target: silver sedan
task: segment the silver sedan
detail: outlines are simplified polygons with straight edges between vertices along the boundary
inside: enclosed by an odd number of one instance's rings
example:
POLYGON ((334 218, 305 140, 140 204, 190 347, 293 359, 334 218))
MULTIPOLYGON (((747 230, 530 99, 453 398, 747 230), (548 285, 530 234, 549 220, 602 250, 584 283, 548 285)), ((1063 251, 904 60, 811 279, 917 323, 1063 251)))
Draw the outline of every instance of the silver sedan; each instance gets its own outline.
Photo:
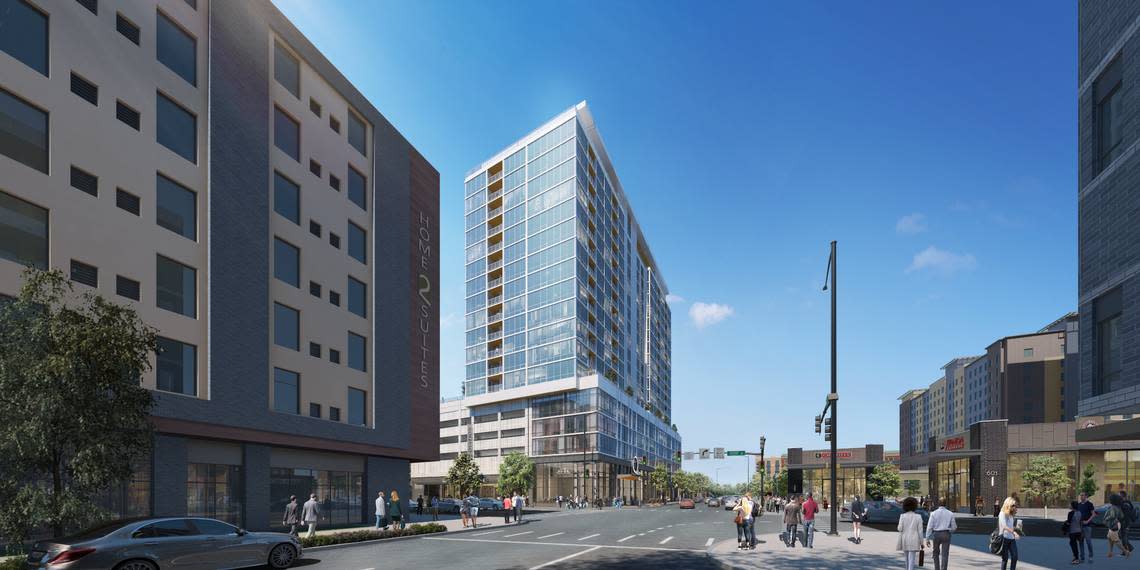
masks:
POLYGON ((209 570, 258 566, 267 564, 274 569, 288 568, 302 555, 302 548, 299 539, 288 534, 271 532, 250 532, 220 521, 204 518, 150 518, 117 521, 96 527, 72 536, 41 541, 34 544, 26 560, 27 570, 154 570, 171 568, 182 570, 209 570))

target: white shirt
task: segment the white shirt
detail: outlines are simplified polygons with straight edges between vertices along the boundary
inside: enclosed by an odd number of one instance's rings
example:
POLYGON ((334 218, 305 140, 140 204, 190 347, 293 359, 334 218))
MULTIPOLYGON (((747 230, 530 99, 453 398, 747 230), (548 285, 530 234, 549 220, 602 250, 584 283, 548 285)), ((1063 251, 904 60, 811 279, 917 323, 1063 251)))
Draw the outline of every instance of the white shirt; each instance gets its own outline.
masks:
POLYGON ((930 539, 933 533, 939 531, 946 531, 955 532, 957 528, 956 520, 952 512, 951 512, 942 505, 929 516, 926 534, 926 538, 930 539))
POLYGON ((375 501, 375 514, 379 516, 385 516, 385 511, 386 507, 385 500, 379 496, 375 501))

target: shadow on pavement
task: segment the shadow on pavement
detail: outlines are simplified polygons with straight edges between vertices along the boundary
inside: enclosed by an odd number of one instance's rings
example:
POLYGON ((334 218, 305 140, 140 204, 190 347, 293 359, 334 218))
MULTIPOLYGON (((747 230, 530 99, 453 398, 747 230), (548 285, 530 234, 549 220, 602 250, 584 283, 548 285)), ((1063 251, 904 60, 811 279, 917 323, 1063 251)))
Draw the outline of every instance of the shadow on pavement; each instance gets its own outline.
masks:
MULTIPOLYGON (((543 568, 569 570, 587 569, 594 570, 630 570, 634 568, 651 568, 655 570, 709 570, 722 568, 704 553, 680 551, 632 551, 616 549, 601 549, 579 557, 543 568)), ((528 566, 515 566, 520 569, 528 566)))
MULTIPOLYGON (((852 553, 844 552, 841 565, 832 560, 822 559, 816 565, 805 559, 802 553, 795 554, 778 550, 739 553, 723 556, 721 559, 732 564, 733 568, 867 568, 888 568, 903 567, 904 559, 901 553, 897 555, 891 555, 868 553, 852 553)), ((927 559, 926 567, 933 567, 931 562, 927 559)))

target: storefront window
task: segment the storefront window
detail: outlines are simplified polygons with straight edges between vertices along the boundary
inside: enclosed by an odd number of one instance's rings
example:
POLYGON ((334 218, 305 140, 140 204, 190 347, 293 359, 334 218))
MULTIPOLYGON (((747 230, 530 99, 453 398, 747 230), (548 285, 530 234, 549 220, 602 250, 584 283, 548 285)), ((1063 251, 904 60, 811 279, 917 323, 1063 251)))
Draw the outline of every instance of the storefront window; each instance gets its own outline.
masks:
POLYGON ((145 517, 151 515, 152 474, 149 455, 142 460, 135 463, 132 467, 133 472, 129 480, 102 493, 95 499, 97 505, 119 518, 145 517))
POLYGON ((242 500, 244 496, 242 491, 240 466, 197 463, 189 463, 187 483, 187 515, 213 518, 241 526, 242 500))
POLYGON ((940 504, 946 506, 949 510, 958 512, 970 510, 972 503, 971 496, 974 494, 970 479, 970 462, 968 458, 938 462, 935 469, 936 475, 935 488, 940 504))
POLYGON ((290 495, 296 495, 299 504, 303 504, 314 492, 320 504, 322 518, 336 527, 363 522, 363 474, 358 472, 334 471, 325 471, 309 469, 272 468, 270 475, 271 508, 269 524, 275 528, 280 528, 281 517, 290 495))
MULTIPOLYGON (((862 467, 839 467, 837 482, 837 496, 842 500, 850 500, 854 494, 865 499, 866 491, 866 469, 862 467)), ((824 498, 830 498, 831 483, 830 478, 830 466, 817 469, 803 469, 803 493, 812 493, 816 499, 820 501, 824 498)))
POLYGON ((1061 508, 1068 507, 1072 497, 1076 497, 1077 467, 1077 452, 1066 451, 1062 452, 1022 453, 1012 453, 1008 455, 1008 463, 1007 480, 1009 492, 1019 492, 1022 507, 1041 508, 1045 505, 1041 497, 1026 495, 1023 491, 1023 475, 1033 457, 1052 456, 1058 459, 1066 468, 1067 473, 1072 483, 1068 491, 1063 492, 1057 497, 1051 498, 1048 506, 1061 508))

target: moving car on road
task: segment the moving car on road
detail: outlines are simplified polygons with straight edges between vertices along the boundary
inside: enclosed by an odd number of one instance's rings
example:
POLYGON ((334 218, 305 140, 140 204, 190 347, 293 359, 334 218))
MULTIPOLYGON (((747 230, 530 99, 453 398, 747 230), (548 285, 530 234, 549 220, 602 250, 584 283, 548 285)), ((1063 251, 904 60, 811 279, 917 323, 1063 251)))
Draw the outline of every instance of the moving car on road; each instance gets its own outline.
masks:
POLYGON ((49 539, 34 543, 26 559, 26 569, 31 570, 153 570, 172 568, 191 570, 211 570, 219 568, 241 568, 267 565, 274 569, 288 568, 302 555, 302 547, 298 538, 289 534, 273 532, 250 532, 221 521, 205 518, 163 518, 127 519, 102 524, 72 536, 49 539))
POLYGON ((733 496, 727 496, 723 497, 721 503, 726 510, 732 510, 736 505, 739 500, 739 497, 733 496))
POLYGON ((695 509, 695 504, 693 499, 689 498, 683 498, 679 500, 679 509, 695 509))
POLYGON ((722 501, 717 497, 711 497, 711 496, 706 499, 706 507, 719 507, 722 501))

